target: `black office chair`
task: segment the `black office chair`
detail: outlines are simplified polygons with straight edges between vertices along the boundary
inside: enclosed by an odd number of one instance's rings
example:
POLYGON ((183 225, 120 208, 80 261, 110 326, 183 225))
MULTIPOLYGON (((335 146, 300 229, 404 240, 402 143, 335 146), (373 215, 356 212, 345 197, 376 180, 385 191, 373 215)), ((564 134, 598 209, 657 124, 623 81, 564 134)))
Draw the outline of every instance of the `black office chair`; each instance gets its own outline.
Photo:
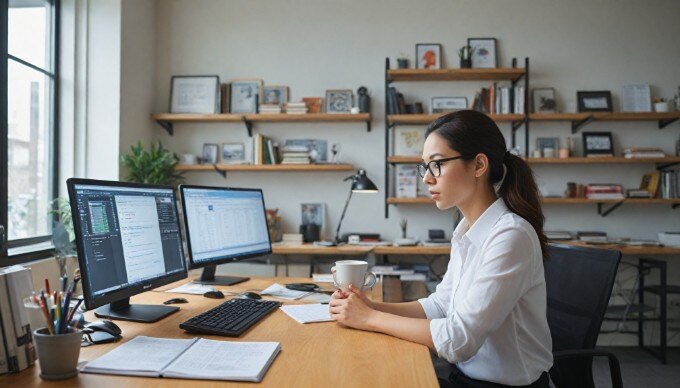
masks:
POLYGON ((615 355, 609 352, 595 350, 596 343, 600 328, 610 297, 621 256, 619 251, 549 244, 550 259, 544 264, 547 293, 547 317, 552 337, 554 364, 549 373, 552 381, 557 388, 570 387, 594 388, 592 369, 593 357, 600 356, 608 358, 613 388, 622 387, 622 381, 619 362, 615 355))

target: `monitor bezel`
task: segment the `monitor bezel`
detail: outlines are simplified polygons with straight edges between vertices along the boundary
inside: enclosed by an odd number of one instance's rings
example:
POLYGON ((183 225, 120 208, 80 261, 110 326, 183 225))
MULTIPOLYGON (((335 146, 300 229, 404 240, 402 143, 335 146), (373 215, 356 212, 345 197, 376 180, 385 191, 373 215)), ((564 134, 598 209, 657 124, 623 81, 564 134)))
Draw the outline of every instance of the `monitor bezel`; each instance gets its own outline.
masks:
POLYGON ((262 189, 256 188, 217 187, 194 185, 185 185, 183 184, 179 186, 184 225, 185 237, 187 243, 187 247, 189 262, 189 269, 194 269, 217 265, 237 262, 256 257, 272 254, 272 246, 271 237, 267 233, 269 246, 267 251, 238 256, 234 258, 225 257, 220 259, 210 261, 206 261, 198 263, 194 262, 191 246, 191 242, 185 200, 185 189, 213 190, 218 191, 242 191, 259 192, 261 197, 265 220, 266 225, 266 206, 262 189))
POLYGON ((90 310, 104 305, 122 300, 147 291, 187 278, 188 272, 181 239, 182 230, 176 200, 175 190, 172 186, 156 185, 77 178, 71 178, 67 180, 67 185, 73 225, 76 236, 76 243, 79 266, 84 299, 86 309, 90 310), (89 282, 89 274, 87 269, 80 219, 77 214, 75 185, 88 185, 145 189, 171 189, 180 238, 180 253, 182 260, 182 271, 175 274, 162 276, 142 282, 137 283, 98 297, 93 297, 89 282))

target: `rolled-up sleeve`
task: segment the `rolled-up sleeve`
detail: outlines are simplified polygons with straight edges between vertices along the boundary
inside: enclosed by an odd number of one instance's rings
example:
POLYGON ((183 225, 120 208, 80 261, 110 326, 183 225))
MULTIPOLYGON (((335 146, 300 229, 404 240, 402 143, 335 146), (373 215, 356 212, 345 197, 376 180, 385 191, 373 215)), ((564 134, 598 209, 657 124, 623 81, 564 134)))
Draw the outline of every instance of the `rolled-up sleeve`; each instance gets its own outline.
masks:
POLYGON ((421 301, 428 317, 433 318, 430 324, 432 339, 439 356, 453 363, 467 360, 475 355, 490 333, 498 329, 510 313, 527 288, 533 266, 532 255, 536 248, 527 232, 517 228, 504 228, 494 232, 488 239, 479 258, 482 262, 474 276, 474 280, 466 291, 466 295, 461 301, 457 300, 453 310, 444 316, 439 315, 441 311, 440 299, 436 296, 421 301))

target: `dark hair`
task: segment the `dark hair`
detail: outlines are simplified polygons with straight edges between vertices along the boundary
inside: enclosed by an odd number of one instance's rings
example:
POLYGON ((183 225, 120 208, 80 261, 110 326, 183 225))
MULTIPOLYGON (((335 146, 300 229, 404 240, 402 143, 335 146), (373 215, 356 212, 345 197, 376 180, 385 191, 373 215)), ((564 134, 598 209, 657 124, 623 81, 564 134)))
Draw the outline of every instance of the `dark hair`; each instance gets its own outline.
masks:
POLYGON ((542 212, 539 194, 532 170, 523 159, 507 151, 505 139, 494 121, 485 114, 471 110, 463 110, 447 114, 438 118, 427 127, 426 137, 434 132, 447 142, 450 148, 460 153, 463 160, 471 161, 479 154, 485 154, 489 161, 489 182, 492 186, 503 179, 503 163, 508 171, 498 193, 510 210, 530 223, 535 230, 539 240, 544 261, 548 258, 547 241, 543 228, 545 219, 542 212))

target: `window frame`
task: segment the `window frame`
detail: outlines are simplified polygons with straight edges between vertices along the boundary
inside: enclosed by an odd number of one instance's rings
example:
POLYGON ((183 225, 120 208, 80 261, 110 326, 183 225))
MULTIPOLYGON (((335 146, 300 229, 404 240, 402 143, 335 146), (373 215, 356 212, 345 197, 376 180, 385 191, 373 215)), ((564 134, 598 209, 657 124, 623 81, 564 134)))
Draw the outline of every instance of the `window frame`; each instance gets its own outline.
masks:
POLYGON ((43 0, 44 4, 50 8, 50 66, 51 72, 8 53, 8 45, 9 33, 8 29, 10 0, 0 0, 0 147, 3 151, 0 155, 0 225, 5 225, 5 234, 0 241, 0 267, 27 262, 51 256, 53 252, 52 248, 29 249, 33 245, 44 243, 51 240, 51 235, 36 236, 22 239, 8 240, 8 189, 9 174, 8 165, 8 149, 9 145, 8 132, 8 66, 10 60, 39 72, 49 78, 51 82, 49 101, 50 107, 50 115, 48 124, 51 130, 50 147, 51 154, 49 167, 50 175, 51 200, 58 197, 59 189, 59 155, 60 86, 60 0, 43 0), (21 253, 11 254, 7 250, 20 248, 21 253))

